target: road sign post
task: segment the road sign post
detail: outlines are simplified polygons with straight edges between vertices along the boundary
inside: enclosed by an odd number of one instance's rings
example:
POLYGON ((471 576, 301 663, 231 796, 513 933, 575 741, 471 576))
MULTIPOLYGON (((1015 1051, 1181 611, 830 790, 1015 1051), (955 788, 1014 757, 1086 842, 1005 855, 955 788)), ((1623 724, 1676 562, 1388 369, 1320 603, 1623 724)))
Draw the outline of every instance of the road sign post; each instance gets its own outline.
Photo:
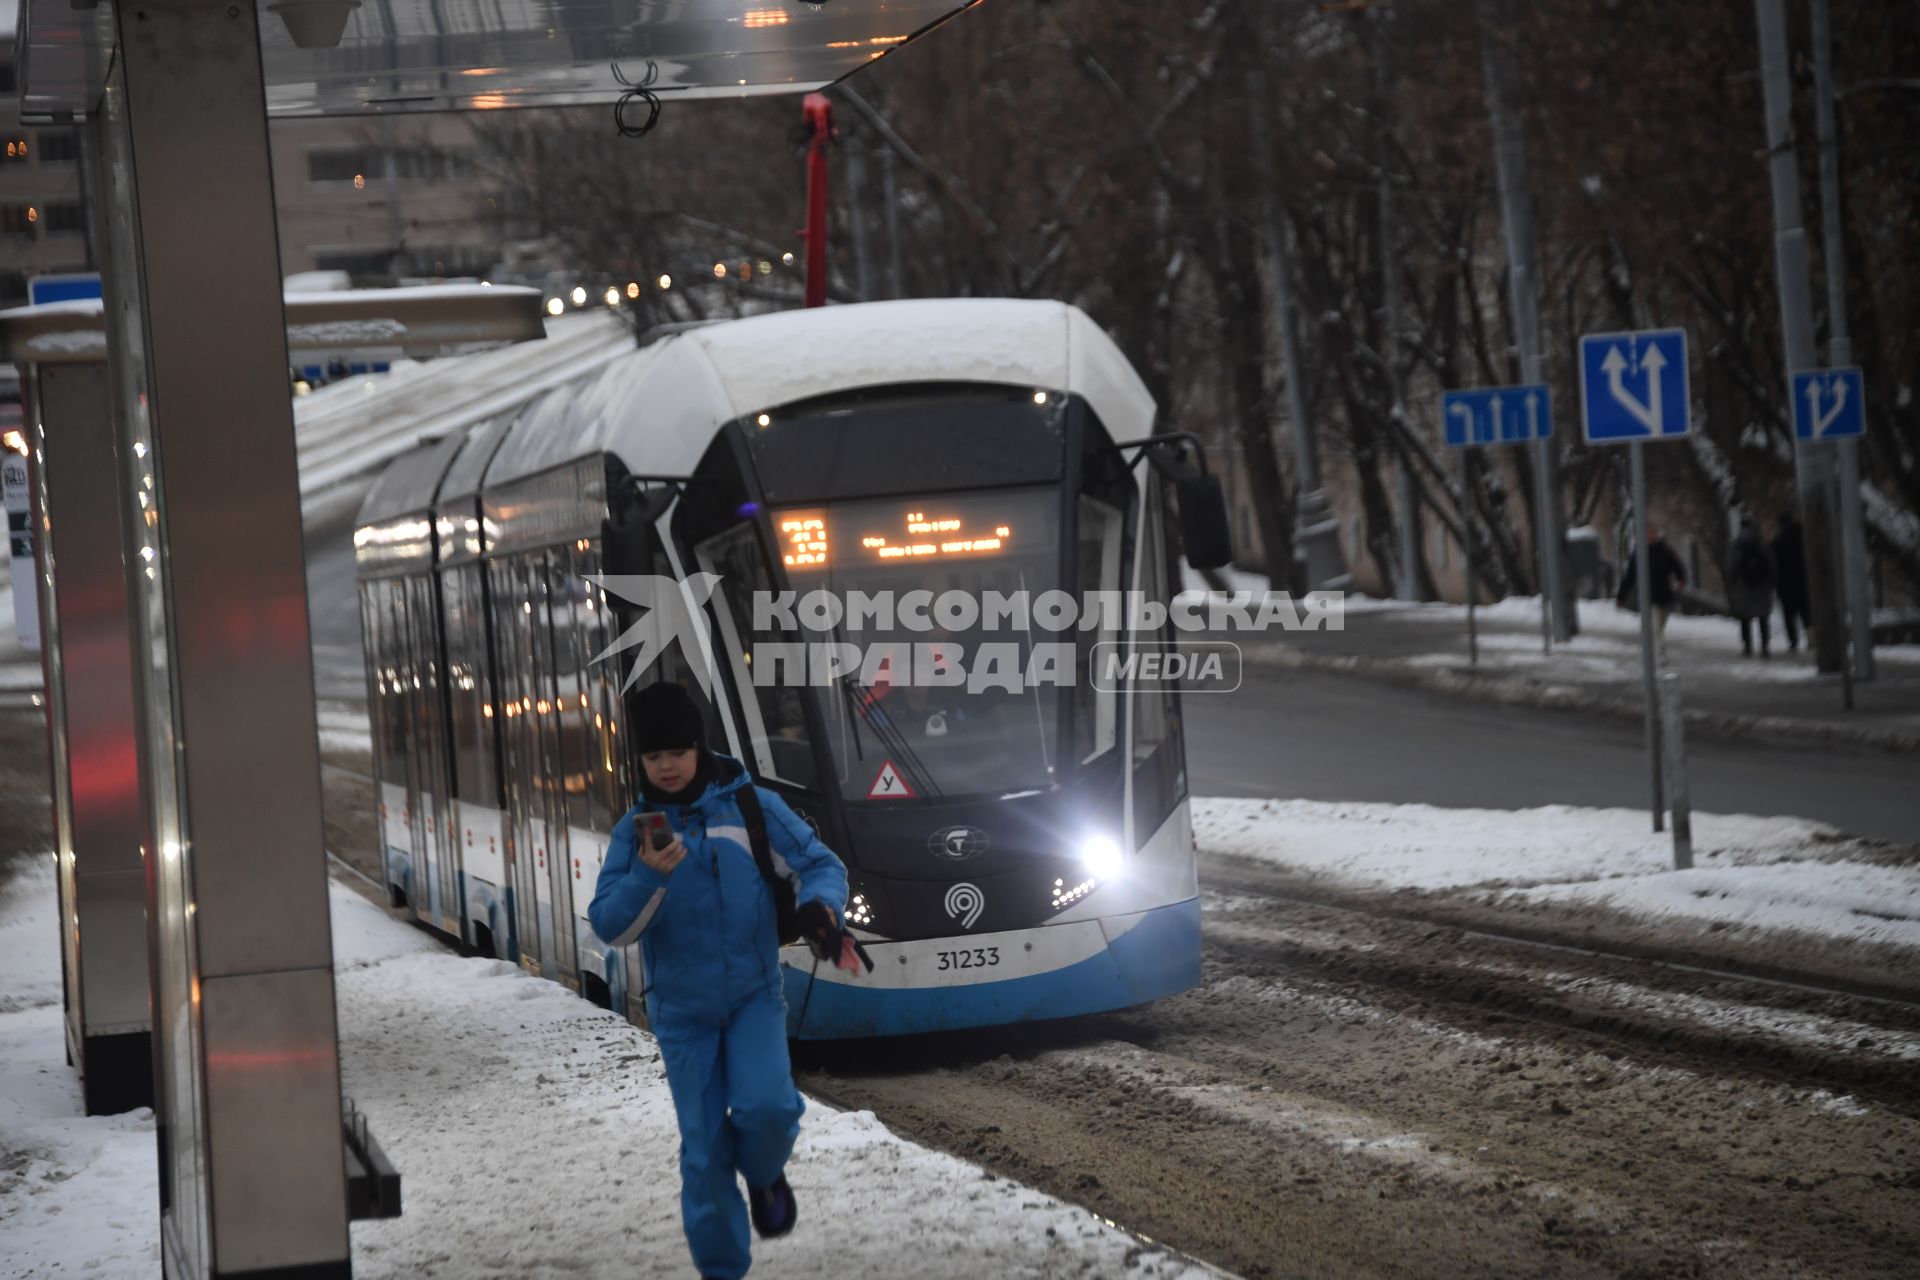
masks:
POLYGON ((1653 615, 1648 503, 1643 444, 1648 441, 1685 439, 1691 429, 1686 333, 1676 329, 1584 335, 1579 343, 1583 424, 1587 444, 1629 443, 1634 518, 1635 562, 1643 670, 1643 694, 1653 830, 1662 830, 1664 809, 1659 695, 1656 681, 1659 659, 1653 615))
MULTIPOLYGON (((1831 442, 1836 454, 1844 455, 1864 433, 1865 417, 1864 379, 1860 368, 1849 367, 1796 371, 1790 377, 1793 422, 1796 442, 1802 448, 1821 442, 1831 442)), ((1850 711, 1854 706, 1854 678, 1871 679, 1871 631, 1865 592, 1856 593, 1844 582, 1835 597, 1843 613, 1848 614, 1847 629, 1853 643, 1852 662, 1842 662, 1843 705, 1850 711)), ((1833 510, 1846 511, 1846 456, 1834 470, 1833 510)), ((1842 564, 1846 563, 1843 527, 1842 564)))
POLYGON ((1642 441, 1634 440, 1630 446, 1630 466, 1636 549, 1635 553, 1637 596, 1643 669, 1644 729, 1650 769, 1650 807, 1653 831, 1662 830, 1664 809, 1659 707, 1656 682, 1657 662, 1655 628, 1652 616, 1649 532, 1645 470, 1642 441))
POLYGON ((1666 670, 1659 678, 1664 750, 1667 768, 1666 781, 1672 816, 1673 865, 1675 870, 1691 869, 1693 865, 1690 806, 1690 789, 1686 760, 1684 719, 1678 673, 1666 670))
POLYGON ((1463 540, 1463 558, 1467 612, 1470 665, 1477 668, 1477 625, 1476 618, 1477 584, 1474 558, 1473 535, 1473 512, 1470 464, 1470 454, 1463 448, 1460 453, 1460 470, 1463 499, 1462 514, 1463 540))
MULTIPOLYGON (((1473 490, 1467 449, 1491 445, 1547 441, 1552 432, 1551 389, 1544 383, 1445 391, 1442 403, 1443 437, 1447 446, 1461 449, 1462 531, 1470 663, 1477 667, 1476 576, 1473 554, 1473 490)), ((1544 639, 1550 651, 1551 635, 1549 631, 1544 639)), ((1550 588, 1543 580, 1543 592, 1550 588)))

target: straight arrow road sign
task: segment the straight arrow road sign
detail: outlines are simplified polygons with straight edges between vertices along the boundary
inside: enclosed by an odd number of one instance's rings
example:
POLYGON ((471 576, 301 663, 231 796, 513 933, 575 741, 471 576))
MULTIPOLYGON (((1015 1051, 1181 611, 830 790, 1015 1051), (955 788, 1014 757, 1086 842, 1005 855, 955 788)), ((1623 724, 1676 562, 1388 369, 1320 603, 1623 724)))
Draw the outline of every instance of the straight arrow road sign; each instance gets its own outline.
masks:
POLYGON ((1690 429, 1686 334, 1680 328, 1583 336, 1580 343, 1582 408, 1586 442, 1593 444, 1684 438, 1690 429))
POLYGON ((1546 384, 1524 384, 1501 387, 1454 390, 1443 393, 1443 420, 1445 443, 1451 447, 1468 447, 1494 444, 1521 443, 1550 437, 1552 428, 1551 391, 1546 384))

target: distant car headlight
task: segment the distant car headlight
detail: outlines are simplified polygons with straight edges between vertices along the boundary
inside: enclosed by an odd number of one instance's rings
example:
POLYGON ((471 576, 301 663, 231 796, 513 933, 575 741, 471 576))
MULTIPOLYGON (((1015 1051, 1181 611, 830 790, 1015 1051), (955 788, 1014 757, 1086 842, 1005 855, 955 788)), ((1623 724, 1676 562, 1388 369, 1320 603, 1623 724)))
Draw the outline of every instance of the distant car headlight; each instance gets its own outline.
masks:
POLYGON ((1107 881, 1118 877, 1123 870, 1124 862, 1121 849, 1115 840, 1105 835, 1092 835, 1083 840, 1079 850, 1080 861, 1087 872, 1098 880, 1107 881))

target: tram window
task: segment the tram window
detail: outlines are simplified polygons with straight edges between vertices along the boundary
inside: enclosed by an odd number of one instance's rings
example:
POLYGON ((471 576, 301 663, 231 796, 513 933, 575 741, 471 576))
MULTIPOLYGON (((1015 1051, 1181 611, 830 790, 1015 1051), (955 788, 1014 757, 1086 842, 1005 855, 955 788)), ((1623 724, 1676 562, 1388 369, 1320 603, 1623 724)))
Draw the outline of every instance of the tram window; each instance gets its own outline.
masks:
MULTIPOLYGON (((1095 688, 1094 654, 1112 652, 1112 644, 1119 639, 1118 629, 1104 624, 1098 632, 1081 632, 1077 655, 1074 730, 1077 758, 1084 764, 1110 749, 1116 740, 1118 697, 1110 682, 1101 681, 1105 689, 1095 688)), ((1078 586, 1084 597, 1091 591, 1114 591, 1120 588, 1124 518, 1120 510, 1095 497, 1083 494, 1078 501, 1078 586)))
POLYGON ((552 716, 560 768, 559 780, 569 826, 592 829, 593 823, 589 794, 594 780, 590 771, 591 755, 588 740, 592 714, 582 702, 585 693, 582 670, 586 655, 581 652, 584 595, 588 586, 576 573, 574 543, 554 548, 548 553, 551 599, 552 652, 555 693, 552 716))
POLYGON ((601 586, 584 580, 602 570, 598 547, 591 545, 576 554, 576 571, 584 586, 580 634, 586 663, 582 674, 589 705, 586 711, 590 728, 587 738, 590 785, 587 792, 595 831, 608 832, 627 806, 623 803, 620 751, 614 705, 619 676, 616 656, 596 661, 597 656, 604 653, 617 635, 608 608, 608 594, 601 586))
POLYGON ((811 788, 817 781, 812 748, 805 720, 800 689, 782 684, 754 685, 750 655, 755 644, 777 642, 786 638, 779 631, 752 631, 754 592, 772 590, 771 575, 757 543, 753 525, 742 523, 699 543, 695 549, 701 568, 722 578, 711 600, 718 625, 717 646, 724 651, 733 670, 746 721, 745 732, 761 774, 811 788))
POLYGON ((382 703, 386 755, 391 773, 386 780, 397 785, 405 785, 404 763, 410 754, 407 709, 407 691, 410 687, 410 671, 404 644, 404 633, 395 604, 396 581, 384 580, 375 584, 383 681, 382 703))
MULTIPOLYGON (((1133 806, 1134 832, 1142 843, 1159 827, 1186 790, 1176 696, 1170 683, 1162 682, 1156 687, 1137 690, 1126 702, 1135 720, 1132 728, 1133 806)), ((1165 531, 1157 486, 1148 490, 1148 518, 1142 527, 1140 589, 1151 601, 1169 603, 1165 531)), ((1169 620, 1157 633, 1142 633, 1136 637, 1140 642, 1170 647, 1176 638, 1169 620)))
POLYGON ((481 606, 480 566, 470 563, 444 573, 442 581, 447 630, 450 698, 453 716, 456 788, 460 799, 487 806, 498 802, 492 724, 488 715, 490 692, 481 606))

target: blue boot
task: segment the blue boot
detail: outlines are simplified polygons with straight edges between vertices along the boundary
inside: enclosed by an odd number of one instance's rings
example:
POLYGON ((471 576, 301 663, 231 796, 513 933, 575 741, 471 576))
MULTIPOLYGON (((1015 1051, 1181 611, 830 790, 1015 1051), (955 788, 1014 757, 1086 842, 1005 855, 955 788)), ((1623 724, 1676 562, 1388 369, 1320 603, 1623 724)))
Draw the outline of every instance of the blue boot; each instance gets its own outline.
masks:
POLYGON ((791 1232, 797 1219, 797 1201, 785 1176, 781 1176, 767 1188, 748 1188, 748 1202, 752 1224, 760 1237, 764 1239, 776 1238, 791 1232))

